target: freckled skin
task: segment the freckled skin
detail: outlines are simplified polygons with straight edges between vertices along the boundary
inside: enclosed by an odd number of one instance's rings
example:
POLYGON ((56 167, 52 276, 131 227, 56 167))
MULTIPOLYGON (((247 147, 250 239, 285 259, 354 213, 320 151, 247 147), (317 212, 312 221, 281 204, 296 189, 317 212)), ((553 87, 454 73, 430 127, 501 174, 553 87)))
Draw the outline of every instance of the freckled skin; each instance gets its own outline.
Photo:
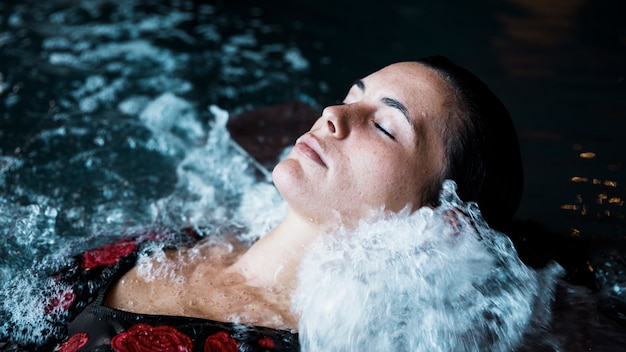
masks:
POLYGON ((442 124, 447 85, 435 72, 417 63, 397 63, 389 66, 363 79, 363 89, 356 85, 351 88, 342 105, 327 107, 309 132, 319 142, 327 168, 323 167, 309 160, 295 150, 275 168, 273 175, 276 186, 292 208, 318 223, 338 220, 332 213, 339 214, 344 224, 350 224, 367 215, 370 210, 384 206, 387 210, 398 211, 410 203, 415 209, 421 206, 421 191, 426 183, 442 169, 443 143, 439 134, 439 124, 442 124), (385 104, 383 98, 392 98, 402 103, 407 109, 409 119, 413 121, 414 129, 399 110, 385 104), (380 131, 375 122, 393 134, 395 141, 380 131))

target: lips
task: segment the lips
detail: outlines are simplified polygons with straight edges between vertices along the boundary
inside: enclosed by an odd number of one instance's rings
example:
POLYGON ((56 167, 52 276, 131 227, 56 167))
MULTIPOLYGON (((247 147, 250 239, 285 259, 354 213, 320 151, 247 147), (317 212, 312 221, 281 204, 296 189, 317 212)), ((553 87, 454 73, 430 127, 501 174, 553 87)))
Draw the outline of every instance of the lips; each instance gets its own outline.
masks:
POLYGON ((327 167, 323 157, 323 152, 321 147, 319 143, 309 132, 299 137, 294 147, 296 151, 308 159, 325 167, 327 167))

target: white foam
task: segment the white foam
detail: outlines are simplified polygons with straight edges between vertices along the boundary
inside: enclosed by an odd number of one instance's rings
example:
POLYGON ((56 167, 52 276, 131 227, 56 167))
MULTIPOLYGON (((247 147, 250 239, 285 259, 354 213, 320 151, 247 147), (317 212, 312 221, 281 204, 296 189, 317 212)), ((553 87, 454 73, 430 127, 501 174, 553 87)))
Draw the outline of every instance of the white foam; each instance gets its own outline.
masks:
POLYGON ((240 236, 240 240, 248 242, 252 242, 263 236, 279 223, 285 215, 287 211, 287 205, 274 186, 266 183, 260 183, 253 186, 243 194, 241 202, 235 217, 248 231, 240 236))
POLYGON ((160 246, 156 244, 148 248, 152 255, 140 255, 137 261, 136 268, 138 276, 146 282, 152 282, 158 279, 165 279, 179 285, 185 284, 186 280, 184 276, 180 274, 182 268, 186 266, 186 263, 180 260, 170 260, 160 246))
POLYGON ((473 205, 462 205, 454 193, 454 184, 448 183, 442 196, 443 204, 436 209, 423 208, 411 215, 406 211, 399 214, 380 213, 368 221, 363 221, 354 231, 342 230, 325 236, 312 246, 302 265, 299 284, 294 299, 294 307, 301 315, 299 330, 303 351, 464 351, 509 350, 516 345, 535 320, 544 320, 546 316, 536 317, 533 312, 545 313, 546 309, 537 308, 537 304, 545 306, 548 302, 538 302, 537 297, 551 292, 558 269, 541 274, 525 266, 518 258, 508 238, 492 229, 488 228, 473 205), (456 210, 463 212, 465 216, 457 216, 456 210))
POLYGON ((145 96, 132 96, 119 103, 118 110, 123 113, 129 115, 137 115, 144 110, 150 101, 149 97, 145 96))
POLYGON ((4 184, 5 174, 8 172, 16 170, 22 167, 24 163, 21 159, 9 156, 5 156, 0 154, 0 185, 4 184))
MULTIPOLYGON (((273 220, 258 219, 253 216, 269 216, 268 202, 274 202, 277 196, 265 198, 275 191, 268 190, 263 185, 269 185, 269 175, 266 170, 233 141, 226 127, 229 114, 215 105, 209 108, 214 117, 204 144, 186 148, 185 158, 177 165, 177 188, 170 196, 153 203, 153 216, 156 222, 169 226, 179 227, 189 225, 214 228, 226 228, 234 226, 252 229, 244 236, 248 239, 257 238, 262 231, 258 227, 266 228, 273 220), (238 211, 243 196, 247 199, 243 210, 238 211), (240 219, 233 214, 247 214, 240 219)), ((172 121, 179 127, 181 123, 181 119, 177 118, 172 121)), ((152 123, 162 127, 157 117, 152 123)), ((166 114, 175 118, 178 114, 166 114)), ((170 127, 165 126, 165 131, 170 127)), ((171 138, 166 139, 171 143, 171 138)))
POLYGON ((294 70, 306 70, 309 66, 309 62, 302 55, 300 51, 296 48, 291 48, 284 53, 284 59, 289 62, 294 70))
POLYGON ((148 104, 138 116, 147 126, 156 131, 155 135, 169 140, 177 139, 191 146, 204 136, 205 132, 203 127, 198 120, 195 110, 189 102, 169 92, 165 92, 148 104))

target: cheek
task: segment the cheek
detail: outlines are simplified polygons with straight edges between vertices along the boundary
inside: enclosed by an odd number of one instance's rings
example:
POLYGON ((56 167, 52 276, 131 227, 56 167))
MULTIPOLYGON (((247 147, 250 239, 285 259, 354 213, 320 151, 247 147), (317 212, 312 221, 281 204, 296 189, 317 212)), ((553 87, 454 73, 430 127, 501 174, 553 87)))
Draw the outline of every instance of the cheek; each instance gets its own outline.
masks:
POLYGON ((390 167, 384 176, 387 182, 384 182, 389 195, 388 199, 393 199, 397 202, 401 202, 402 207, 408 203, 414 203, 415 200, 419 192, 420 177, 417 175, 416 171, 408 167, 407 163, 399 164, 394 170, 390 165, 390 167))
POLYGON ((369 203, 373 206, 379 206, 384 204, 388 209, 397 211, 403 208, 406 204, 410 203, 414 204, 419 197, 419 184, 417 168, 413 161, 405 157, 400 157, 396 154, 390 155, 378 152, 372 152, 369 157, 362 160, 363 167, 359 172, 363 181, 359 186, 369 199, 369 203))

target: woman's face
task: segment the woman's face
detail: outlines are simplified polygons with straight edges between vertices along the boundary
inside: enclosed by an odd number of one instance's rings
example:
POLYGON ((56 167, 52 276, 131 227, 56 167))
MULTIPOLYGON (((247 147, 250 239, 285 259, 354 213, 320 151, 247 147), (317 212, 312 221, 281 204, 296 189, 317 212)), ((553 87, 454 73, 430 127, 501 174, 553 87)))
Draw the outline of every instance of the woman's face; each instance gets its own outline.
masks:
POLYGON ((292 210, 309 220, 321 225, 337 225, 339 220, 345 225, 353 225, 360 219, 369 215, 372 210, 382 208, 396 212, 409 205, 415 210, 421 206, 422 191, 429 180, 440 172, 443 166, 443 143, 440 131, 446 115, 444 109, 448 86, 434 71, 417 63, 405 62, 388 66, 356 82, 350 89, 342 105, 325 107, 321 116, 309 131, 299 138, 287 158, 278 164, 273 172, 274 182, 292 210))

